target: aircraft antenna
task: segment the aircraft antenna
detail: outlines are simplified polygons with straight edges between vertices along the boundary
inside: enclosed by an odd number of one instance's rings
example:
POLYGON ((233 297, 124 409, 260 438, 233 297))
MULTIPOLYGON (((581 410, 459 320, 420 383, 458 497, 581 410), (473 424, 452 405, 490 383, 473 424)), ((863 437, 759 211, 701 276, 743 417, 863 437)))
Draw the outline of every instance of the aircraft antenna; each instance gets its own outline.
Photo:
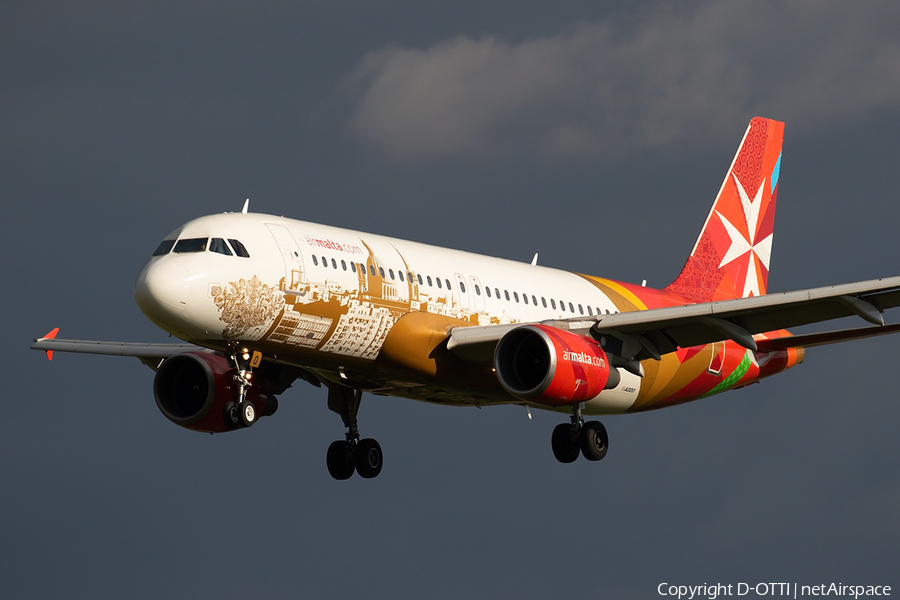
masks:
POLYGON ((246 199, 241 212, 244 214, 247 214, 249 206, 249 198, 246 199))
POLYGON ((538 253, 536 252, 531 262, 532 267, 537 265, 538 257, 538 253))

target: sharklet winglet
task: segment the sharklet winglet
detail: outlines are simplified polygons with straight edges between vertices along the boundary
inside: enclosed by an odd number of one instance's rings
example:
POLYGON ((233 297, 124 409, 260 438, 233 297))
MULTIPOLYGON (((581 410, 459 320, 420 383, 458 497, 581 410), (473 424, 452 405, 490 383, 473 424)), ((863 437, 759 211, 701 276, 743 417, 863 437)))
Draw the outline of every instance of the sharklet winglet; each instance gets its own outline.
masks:
MULTIPOLYGON (((58 326, 39 339, 55 339, 59 331, 59 327, 58 326)), ((46 355, 47 353, 48 360, 52 360, 53 356, 53 350, 46 350, 46 355)))

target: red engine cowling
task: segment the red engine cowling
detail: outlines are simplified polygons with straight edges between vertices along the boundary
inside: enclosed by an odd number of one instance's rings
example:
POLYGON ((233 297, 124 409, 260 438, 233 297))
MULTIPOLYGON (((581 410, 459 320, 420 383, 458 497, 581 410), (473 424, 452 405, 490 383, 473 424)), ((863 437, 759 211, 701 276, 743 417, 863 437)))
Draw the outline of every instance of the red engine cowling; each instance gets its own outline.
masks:
MULTIPOLYGON (((165 360, 154 378, 154 394, 157 405, 164 416, 174 423, 191 430, 205 432, 224 432, 236 428, 225 417, 225 404, 238 401, 239 385, 234 379, 236 372, 227 358, 211 353, 190 352, 175 355, 165 360)), ((258 415, 270 415, 277 404, 274 398, 268 398, 264 388, 259 382, 255 382, 245 397, 255 405, 258 415)))
POLYGON ((494 363, 497 376, 504 389, 517 398, 551 406, 561 406, 574 404, 594 398, 604 389, 615 387, 620 379, 618 371, 610 367, 605 353, 595 340, 545 325, 526 325, 512 330, 502 337, 495 350, 494 363))

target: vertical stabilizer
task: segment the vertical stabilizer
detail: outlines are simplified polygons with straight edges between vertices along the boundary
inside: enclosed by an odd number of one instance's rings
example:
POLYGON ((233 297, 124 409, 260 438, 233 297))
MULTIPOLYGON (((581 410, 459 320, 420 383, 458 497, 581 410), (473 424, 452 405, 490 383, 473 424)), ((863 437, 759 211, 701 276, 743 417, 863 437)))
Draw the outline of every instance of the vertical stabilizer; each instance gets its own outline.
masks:
POLYGON ((682 271, 674 282, 665 289, 692 302, 702 302, 763 295, 766 291, 771 255, 778 180, 779 179, 784 123, 755 116, 751 121, 694 247, 682 271))

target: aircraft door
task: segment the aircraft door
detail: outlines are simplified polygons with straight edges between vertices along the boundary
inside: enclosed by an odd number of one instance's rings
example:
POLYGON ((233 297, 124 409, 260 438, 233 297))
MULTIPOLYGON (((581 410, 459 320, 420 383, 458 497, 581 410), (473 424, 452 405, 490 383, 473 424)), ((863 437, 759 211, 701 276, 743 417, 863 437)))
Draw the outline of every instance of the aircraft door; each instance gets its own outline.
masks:
POLYGON ((459 295, 459 304, 462 309, 468 310, 470 306, 469 291, 466 280, 462 275, 457 273, 455 275, 455 279, 457 290, 456 290, 459 295))
POLYGON ((473 276, 469 276, 470 292, 473 296, 474 300, 474 310, 480 313, 485 311, 484 289, 479 280, 473 276))
POLYGON ((278 246, 283 258, 285 266, 285 277, 283 289, 285 291, 291 290, 296 291, 301 290, 305 279, 302 256, 299 251, 299 246, 293 236, 287 228, 281 225, 266 223, 278 246))

